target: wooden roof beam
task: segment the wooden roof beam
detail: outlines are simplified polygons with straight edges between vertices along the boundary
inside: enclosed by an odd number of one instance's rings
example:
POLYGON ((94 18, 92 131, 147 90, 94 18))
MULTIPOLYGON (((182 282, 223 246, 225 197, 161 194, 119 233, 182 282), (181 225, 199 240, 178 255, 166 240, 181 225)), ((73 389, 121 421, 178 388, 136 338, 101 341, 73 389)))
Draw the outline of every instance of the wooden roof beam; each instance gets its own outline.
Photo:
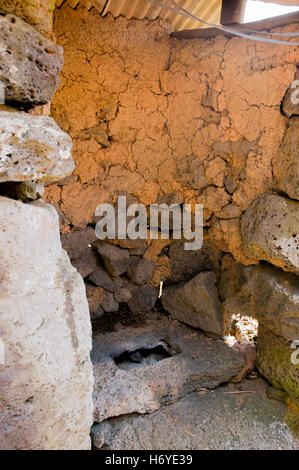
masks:
POLYGON ((237 24, 243 23, 245 11, 247 0, 222 0, 222 5, 220 23, 224 25, 237 24))
MULTIPOLYGON (((244 24, 240 24, 237 29, 241 30, 268 31, 274 28, 286 26, 292 24, 299 23, 299 12, 295 12, 285 15, 281 16, 244 24)), ((178 39, 191 39, 198 38, 209 39, 215 37, 219 35, 232 36, 232 33, 223 32, 216 28, 200 28, 202 29, 184 30, 171 33, 171 37, 174 37, 178 39)))

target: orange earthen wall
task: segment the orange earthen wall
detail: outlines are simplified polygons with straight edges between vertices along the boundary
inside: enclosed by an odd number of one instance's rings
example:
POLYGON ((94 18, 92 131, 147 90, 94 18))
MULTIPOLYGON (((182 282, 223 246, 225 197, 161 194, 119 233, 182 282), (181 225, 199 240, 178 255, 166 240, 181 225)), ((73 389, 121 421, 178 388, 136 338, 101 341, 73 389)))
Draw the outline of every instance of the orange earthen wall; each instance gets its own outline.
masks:
MULTIPOLYGON (((115 202, 118 194, 127 194, 147 205, 154 202, 204 203, 206 236, 214 240, 221 250, 232 253, 236 260, 248 265, 254 262, 242 254, 239 224, 241 214, 255 197, 263 192, 275 190, 271 162, 278 149, 286 128, 287 118, 280 113, 281 100, 294 77, 299 56, 295 47, 258 43, 235 37, 230 39, 223 36, 208 40, 171 40, 169 26, 160 20, 152 21, 128 20, 124 18, 102 17, 95 11, 79 7, 75 10, 64 4, 55 14, 55 31, 58 43, 64 47, 65 61, 60 86, 52 102, 51 113, 58 123, 73 139, 76 167, 73 177, 60 186, 53 185, 47 188, 46 197, 60 212, 63 232, 84 227, 93 222, 95 209, 100 202, 115 202)), ((165 243, 154 242, 148 257, 154 259, 165 243)), ((299 25, 292 25, 286 29, 294 32, 299 25)))

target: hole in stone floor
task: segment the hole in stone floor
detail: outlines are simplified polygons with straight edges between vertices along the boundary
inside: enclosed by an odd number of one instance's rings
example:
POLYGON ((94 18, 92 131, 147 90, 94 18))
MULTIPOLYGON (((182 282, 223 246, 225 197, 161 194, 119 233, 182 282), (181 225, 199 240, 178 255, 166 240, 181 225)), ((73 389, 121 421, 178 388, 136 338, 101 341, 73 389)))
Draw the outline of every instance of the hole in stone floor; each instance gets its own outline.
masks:
POLYGON ((153 365, 160 361, 171 357, 177 354, 180 351, 175 351, 169 352, 164 345, 160 344, 154 347, 146 347, 142 348, 132 351, 126 351, 122 352, 119 356, 113 358, 116 365, 120 368, 124 370, 130 370, 137 367, 153 365))

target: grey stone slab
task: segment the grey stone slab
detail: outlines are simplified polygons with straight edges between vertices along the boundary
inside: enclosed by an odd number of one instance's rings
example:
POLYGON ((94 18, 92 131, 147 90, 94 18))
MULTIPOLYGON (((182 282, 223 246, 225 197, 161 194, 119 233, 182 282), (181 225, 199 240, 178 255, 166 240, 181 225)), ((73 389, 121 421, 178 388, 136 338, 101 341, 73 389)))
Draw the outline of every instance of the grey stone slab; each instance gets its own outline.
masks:
POLYGON ((224 382, 228 381, 239 372, 244 365, 244 357, 230 348, 221 340, 208 338, 200 333, 166 317, 149 314, 143 325, 136 327, 122 327, 114 332, 97 335, 93 341, 92 360, 94 367, 95 384, 93 397, 95 409, 94 414, 94 421, 99 422, 111 417, 131 413, 147 413, 158 409, 163 404, 173 402, 187 394, 201 387, 213 388, 224 382), (146 357, 119 360, 126 355, 132 353, 137 355, 147 355, 146 352, 151 353, 146 357), (161 347, 165 349, 161 354, 161 347))
POLYGON ((277 401, 268 399, 265 392, 266 384, 260 379, 252 381, 245 381, 237 387, 231 385, 219 387, 217 390, 190 394, 173 404, 166 406, 151 414, 145 415, 133 415, 115 418, 92 427, 92 437, 94 449, 124 450, 292 450, 299 449, 299 441, 292 436, 285 422, 284 418, 287 411, 286 406, 277 401), (242 393, 242 390, 251 391, 251 393, 242 393))

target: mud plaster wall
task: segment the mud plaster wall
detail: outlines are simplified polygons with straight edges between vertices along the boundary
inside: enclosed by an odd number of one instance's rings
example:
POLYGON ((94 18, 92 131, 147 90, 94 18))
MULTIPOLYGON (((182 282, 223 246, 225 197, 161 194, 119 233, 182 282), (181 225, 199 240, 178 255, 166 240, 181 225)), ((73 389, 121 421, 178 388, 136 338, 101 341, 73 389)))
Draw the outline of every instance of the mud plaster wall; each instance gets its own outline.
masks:
MULTIPOLYGON (((73 9, 65 4, 55 12, 55 31, 58 43, 64 47, 65 61, 60 86, 52 102, 51 113, 58 123, 73 139, 76 167, 73 177, 60 186, 54 185, 47 188, 45 198, 60 211, 62 232, 83 228, 94 221, 94 210, 100 202, 115 202, 118 194, 127 194, 147 205, 154 202, 203 203, 206 232, 204 237, 212 239, 221 250, 232 253, 235 259, 245 264, 257 263, 242 254, 239 224, 241 215, 255 197, 264 192, 275 190, 271 161, 278 150, 286 128, 287 120, 280 112, 281 100, 294 77, 299 57, 295 47, 272 45, 221 36, 213 39, 180 41, 170 38, 169 26, 160 20, 152 21, 129 20, 110 16, 103 18, 94 10, 89 11, 83 7, 73 9)), ((168 242, 154 241, 146 256, 157 261, 156 284, 161 276, 167 276, 167 257, 157 257, 168 242)), ((284 29, 295 32, 297 24, 284 29)))

